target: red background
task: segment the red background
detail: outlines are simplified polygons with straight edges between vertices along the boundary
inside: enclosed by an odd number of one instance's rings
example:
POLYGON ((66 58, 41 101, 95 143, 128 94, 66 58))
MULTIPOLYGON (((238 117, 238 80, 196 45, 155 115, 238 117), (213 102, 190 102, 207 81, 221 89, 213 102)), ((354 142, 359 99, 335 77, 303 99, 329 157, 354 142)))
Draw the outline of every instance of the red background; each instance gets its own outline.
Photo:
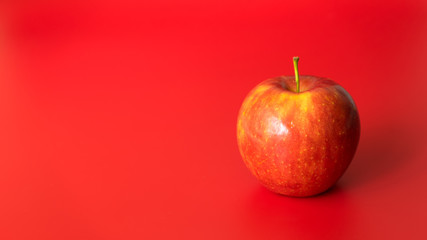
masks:
POLYGON ((371 0, 347 2, 335 1, 214 1, 167 1, 9 1, 0 2, 0 239, 398 239, 426 239, 427 193, 426 95, 427 79, 427 1, 393 1, 371 0), (300 73, 329 77, 342 85, 353 97, 360 112, 362 131, 358 151, 348 171, 331 191, 313 198, 288 198, 271 193, 260 186, 244 165, 239 154, 235 137, 237 113, 246 94, 259 82, 270 77, 293 74, 292 58, 300 55, 300 73))

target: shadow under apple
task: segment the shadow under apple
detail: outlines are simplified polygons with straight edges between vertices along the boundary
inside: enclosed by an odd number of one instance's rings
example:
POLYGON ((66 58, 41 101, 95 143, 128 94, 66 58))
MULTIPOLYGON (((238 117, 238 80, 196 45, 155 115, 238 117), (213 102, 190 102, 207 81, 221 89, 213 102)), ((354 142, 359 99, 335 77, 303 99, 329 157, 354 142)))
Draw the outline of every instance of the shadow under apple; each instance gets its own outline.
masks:
POLYGON ((260 185, 253 193, 246 208, 244 219, 247 228, 255 238, 270 239, 316 239, 320 238, 333 239, 339 239, 343 233, 348 232, 355 220, 355 210, 351 200, 338 184, 326 192, 315 197, 301 198, 288 197, 273 193, 260 185))
POLYGON ((418 134, 407 126, 403 127, 381 125, 383 126, 372 127, 362 132, 357 152, 347 171, 338 183, 345 188, 361 187, 384 178, 397 171, 406 164, 408 164, 412 157, 422 145, 418 134))

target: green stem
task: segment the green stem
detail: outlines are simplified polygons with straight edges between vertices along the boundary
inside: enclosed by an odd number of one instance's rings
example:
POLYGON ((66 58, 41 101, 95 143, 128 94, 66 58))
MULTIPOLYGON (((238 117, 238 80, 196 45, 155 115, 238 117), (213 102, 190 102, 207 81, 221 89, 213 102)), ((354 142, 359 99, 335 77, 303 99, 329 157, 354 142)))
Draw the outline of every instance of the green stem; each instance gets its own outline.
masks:
POLYGON ((296 87, 296 92, 299 93, 300 91, 300 84, 299 80, 298 65, 299 57, 293 57, 293 61, 295 73, 296 87))

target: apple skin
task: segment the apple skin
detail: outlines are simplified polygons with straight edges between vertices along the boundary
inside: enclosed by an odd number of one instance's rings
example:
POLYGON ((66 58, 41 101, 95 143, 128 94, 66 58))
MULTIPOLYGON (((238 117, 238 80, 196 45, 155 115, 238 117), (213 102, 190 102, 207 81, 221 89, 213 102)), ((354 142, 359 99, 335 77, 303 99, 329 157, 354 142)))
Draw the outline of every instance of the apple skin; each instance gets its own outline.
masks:
POLYGON ((296 93, 295 77, 287 77, 283 76, 266 80, 255 87, 246 97, 239 112, 237 124, 237 138, 239 150, 246 165, 251 172, 265 187, 274 192, 288 196, 303 197, 316 195, 325 191, 335 184, 344 173, 352 160, 356 151, 360 135, 360 124, 359 115, 354 101, 345 89, 329 79, 310 76, 300 76, 300 92, 296 93))

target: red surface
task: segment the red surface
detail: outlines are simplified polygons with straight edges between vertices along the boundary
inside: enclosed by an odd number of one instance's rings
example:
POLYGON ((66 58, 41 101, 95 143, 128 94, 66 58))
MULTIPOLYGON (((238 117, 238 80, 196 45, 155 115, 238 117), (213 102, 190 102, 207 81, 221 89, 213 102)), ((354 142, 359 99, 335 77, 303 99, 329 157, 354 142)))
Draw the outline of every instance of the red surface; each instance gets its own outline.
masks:
POLYGON ((425 1, 356 1, 349 3, 330 1, 226 1, 126 1, 47 1, 1 1, 0 9, 0 239, 398 239, 426 239, 427 197, 427 140, 426 115, 427 6, 425 1), (236 139, 236 121, 239 108, 246 94, 258 83, 270 77, 293 74, 292 59, 294 55, 300 56, 300 73, 329 77, 344 87, 353 97, 359 109, 362 130, 359 148, 349 169, 334 189, 318 197, 302 199, 282 197, 265 190, 247 170, 239 154, 236 139))

